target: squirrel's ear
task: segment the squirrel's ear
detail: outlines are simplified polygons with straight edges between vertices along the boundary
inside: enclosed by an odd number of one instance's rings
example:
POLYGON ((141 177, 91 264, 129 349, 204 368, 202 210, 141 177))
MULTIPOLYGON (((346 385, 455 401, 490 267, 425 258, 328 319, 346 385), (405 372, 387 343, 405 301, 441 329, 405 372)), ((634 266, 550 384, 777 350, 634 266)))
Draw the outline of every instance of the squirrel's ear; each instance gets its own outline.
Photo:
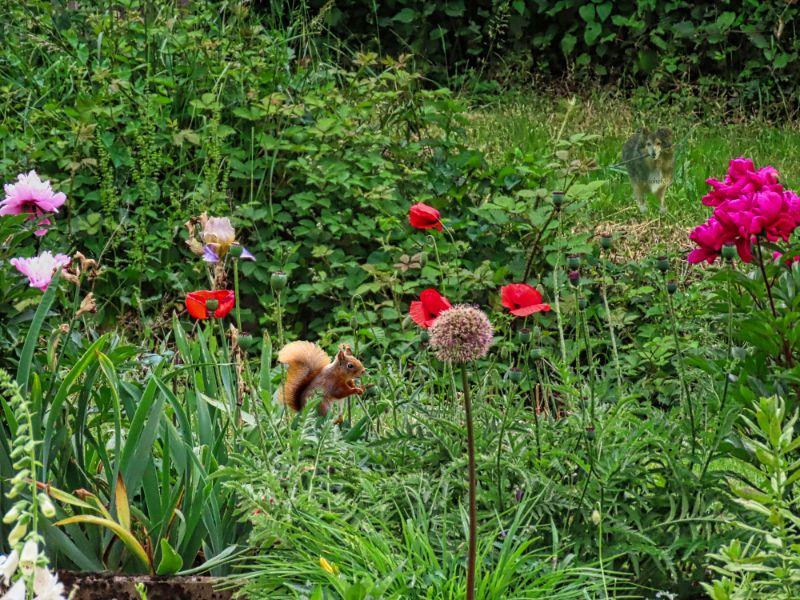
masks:
POLYGON ((340 347, 336 357, 337 361, 341 363, 345 362, 346 358, 346 354, 344 348, 340 347))

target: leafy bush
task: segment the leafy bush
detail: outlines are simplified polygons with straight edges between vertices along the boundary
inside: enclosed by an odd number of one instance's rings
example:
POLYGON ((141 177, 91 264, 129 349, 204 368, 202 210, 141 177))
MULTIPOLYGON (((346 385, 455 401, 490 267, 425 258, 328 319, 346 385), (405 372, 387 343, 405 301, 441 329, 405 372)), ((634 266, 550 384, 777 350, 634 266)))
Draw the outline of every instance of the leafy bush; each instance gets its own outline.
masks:
POLYGON ((675 91, 676 100, 694 83, 702 90, 730 96, 732 106, 772 107, 785 113, 794 114, 789 98, 796 88, 800 42, 790 24, 798 15, 798 7, 739 1, 713 2, 655 2, 648 0, 628 0, 623 2, 578 0, 484 0, 476 3, 459 0, 420 1, 374 1, 366 11, 360 2, 338 2, 333 6, 319 0, 311 4, 323 13, 334 37, 346 31, 370 49, 389 53, 412 52, 437 76, 458 78, 468 67, 508 80, 519 81, 520 71, 537 78, 559 78, 566 74, 587 83, 594 83, 598 77, 610 82, 622 78, 637 83, 647 83, 663 91, 675 91))

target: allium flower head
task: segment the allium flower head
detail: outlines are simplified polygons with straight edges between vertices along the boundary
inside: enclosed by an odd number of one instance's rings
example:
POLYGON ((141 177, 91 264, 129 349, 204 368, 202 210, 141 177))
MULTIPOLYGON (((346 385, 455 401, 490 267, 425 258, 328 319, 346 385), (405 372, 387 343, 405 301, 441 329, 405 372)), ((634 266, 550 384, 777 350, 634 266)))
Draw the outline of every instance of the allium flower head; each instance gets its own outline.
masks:
POLYGON ((40 237, 48 231, 43 226, 50 225, 50 221, 47 217, 42 218, 44 214, 58 212, 58 208, 62 206, 66 200, 65 193, 55 193, 49 181, 42 181, 34 170, 26 174, 19 174, 16 183, 4 185, 5 198, 0 204, 0 216, 26 214, 31 214, 30 219, 37 219, 37 225, 42 226, 34 233, 40 237))
POLYGON ((476 360, 486 355, 492 343, 493 335, 493 328, 486 314, 478 308, 467 305, 456 305, 440 314, 430 329, 430 344, 438 359, 458 363, 464 363, 476 360))
POLYGON ((45 291, 50 283, 53 276, 58 268, 69 266, 71 260, 69 256, 62 254, 53 255, 50 251, 44 251, 40 255, 30 258, 12 258, 10 262, 19 272, 28 277, 31 286, 45 291))

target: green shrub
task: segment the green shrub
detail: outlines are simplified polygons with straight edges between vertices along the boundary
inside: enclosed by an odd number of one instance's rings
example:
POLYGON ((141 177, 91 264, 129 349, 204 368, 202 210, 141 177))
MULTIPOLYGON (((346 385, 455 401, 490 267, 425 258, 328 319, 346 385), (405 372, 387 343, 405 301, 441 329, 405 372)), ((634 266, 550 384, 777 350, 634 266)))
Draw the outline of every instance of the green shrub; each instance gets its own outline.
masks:
POLYGON ((723 2, 657 2, 650 0, 627 0, 622 2, 579 0, 436 0, 373 1, 366 11, 361 1, 337 2, 332 7, 322 0, 315 0, 311 5, 322 11, 334 37, 347 32, 366 47, 387 53, 411 52, 439 78, 457 81, 468 67, 506 80, 519 81, 520 73, 540 79, 568 76, 592 85, 599 79, 612 82, 646 83, 662 91, 685 95, 688 85, 730 96, 732 107, 773 107, 785 113, 795 112, 789 100, 794 92, 800 65, 798 58, 800 42, 791 24, 800 10, 794 5, 731 0, 723 2))

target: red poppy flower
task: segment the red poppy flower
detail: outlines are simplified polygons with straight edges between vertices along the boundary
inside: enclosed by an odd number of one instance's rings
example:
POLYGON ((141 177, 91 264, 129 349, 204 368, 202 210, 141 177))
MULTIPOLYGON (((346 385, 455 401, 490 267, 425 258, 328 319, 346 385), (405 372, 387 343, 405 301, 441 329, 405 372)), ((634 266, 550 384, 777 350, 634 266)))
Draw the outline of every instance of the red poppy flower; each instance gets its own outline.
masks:
POLYGON ((551 308, 549 304, 543 303, 541 294, 533 286, 523 283, 505 285, 501 289, 501 295, 502 305, 508 309, 512 315, 524 317, 540 311, 549 311, 551 308))
POLYGON ((409 314, 414 322, 424 329, 428 329, 441 313, 452 307, 451 303, 435 289, 430 288, 423 291, 420 295, 420 300, 411 302, 409 314))
POLYGON ((414 227, 418 229, 436 229, 441 232, 443 228, 440 218, 440 212, 436 209, 423 203, 416 203, 409 210, 409 223, 414 227))
POLYGON ((217 290, 213 291, 203 290, 187 293, 185 301, 186 306, 190 315, 195 318, 203 320, 209 317, 208 311, 206 305, 206 301, 210 299, 218 301, 218 306, 212 316, 219 318, 225 317, 233 308, 235 304, 235 295, 233 291, 229 290, 217 290))

